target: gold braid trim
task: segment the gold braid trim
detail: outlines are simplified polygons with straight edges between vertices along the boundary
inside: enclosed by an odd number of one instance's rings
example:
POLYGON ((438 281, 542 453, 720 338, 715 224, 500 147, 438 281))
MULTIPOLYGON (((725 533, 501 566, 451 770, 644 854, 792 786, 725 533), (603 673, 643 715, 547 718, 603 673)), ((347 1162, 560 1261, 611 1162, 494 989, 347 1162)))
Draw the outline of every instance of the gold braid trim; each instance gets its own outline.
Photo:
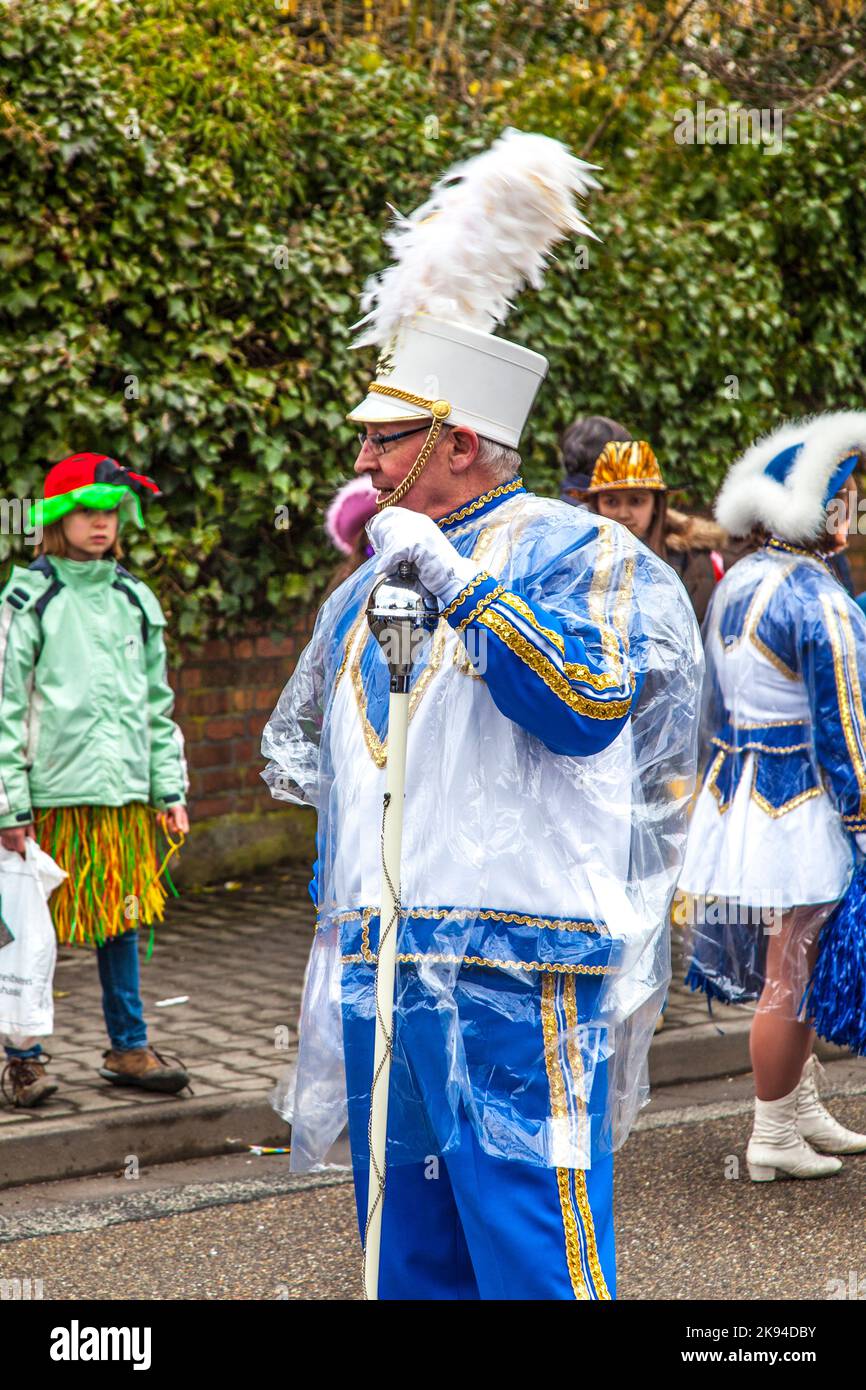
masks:
MULTIPOLYGON (((369 718, 361 668, 361 662, 366 642, 360 640, 350 670, 350 676, 361 721, 364 740, 369 753, 377 767, 381 769, 387 765, 387 739, 380 740, 369 718)), ((412 688, 409 699, 408 718, 410 722, 428 687, 440 668, 449 631, 446 623, 439 623, 434 633, 429 661, 412 688)), ((360 618, 365 618, 367 614, 363 610, 360 618)), ((370 633, 366 640, 370 640, 370 633)))
POLYGON ((740 730, 746 730, 769 727, 795 727, 800 726, 805 727, 806 721, 799 719, 772 719, 770 720, 754 722, 747 721, 731 722, 733 728, 740 730))
POLYGON ((542 680, 555 695, 577 713, 599 719, 618 719, 627 715, 631 707, 631 698, 606 702, 594 701, 587 699, 572 689, 567 679, 548 661, 546 657, 521 634, 497 611, 488 608, 479 618, 479 622, 487 627, 504 642, 507 647, 542 680))
POLYGON ((832 650, 837 701, 847 749, 860 794, 859 815, 866 815, 866 770, 863 759, 861 744, 864 727, 864 716, 862 696, 853 648, 853 634, 847 617, 831 596, 824 594, 821 599, 832 650), (851 685, 851 697, 848 690, 848 681, 851 685))
POLYGON ((717 627, 716 633, 724 656, 736 649, 743 640, 749 640, 783 675, 796 680, 798 676, 788 668, 775 653, 770 650, 757 635, 757 630, 766 609, 777 588, 794 570, 796 564, 792 563, 775 573, 765 577, 758 585, 749 603, 740 633, 737 637, 724 642, 721 632, 717 627))
POLYGON ((345 648, 342 660, 334 681, 335 690, 347 666, 350 654, 359 630, 366 618, 366 609, 362 607, 356 620, 351 626, 347 636, 345 648))
MULTIPOLYGON (((450 953, 419 952, 408 954, 399 954, 397 958, 400 963, 421 963, 452 964, 466 967, 474 965, 499 969, 511 969, 552 974, 563 974, 606 975, 614 973, 610 966, 600 966, 572 965, 560 962, 545 962, 487 958, 476 956, 462 956, 450 953)), ((379 955, 373 952, 370 945, 369 925, 374 913, 374 908, 364 908, 362 918, 361 952, 341 957, 341 964, 360 964, 377 965, 379 955)), ((435 917, 452 915, 444 909, 426 913, 422 909, 408 914, 435 917)), ((516 914, 490 914, 507 921, 512 915, 517 920, 534 920, 523 919, 516 914)), ((465 909, 466 917, 482 917, 484 914, 465 909)), ((592 924, 588 924, 589 930, 599 930, 592 924)), ((573 924, 578 929, 582 929, 583 924, 573 924)), ((350 915, 357 918, 357 912, 350 915)))
POLYGON ((615 604, 613 614, 613 625, 619 634, 623 652, 628 654, 629 650, 628 610, 632 594, 636 561, 633 555, 624 559, 622 583, 615 604))
MULTIPOLYGON (((774 807, 757 789, 758 756, 754 756, 750 797, 761 810, 773 819, 777 819, 813 798, 824 794, 823 788, 819 786, 812 788, 798 794, 779 807, 774 807)), ((719 813, 724 814, 732 803, 733 797, 729 802, 724 802, 721 790, 716 784, 716 780, 730 750, 723 745, 713 762, 705 786, 717 801, 719 813)), ((801 748, 811 748, 810 743, 801 748)), ((780 750, 768 749, 774 753, 780 750)), ((745 751, 752 753, 751 749, 745 751)))
MULTIPOLYGON (((556 919, 549 920, 530 915, 494 909, 454 908, 414 908, 401 913, 405 918, 438 920, 453 919, 459 921, 473 920, 492 921, 544 929, 601 933, 599 925, 588 920, 556 919)), ((336 924, 367 917, 367 922, 378 911, 371 906, 343 911, 329 919, 336 924)))
POLYGON ((427 436, 415 461, 406 477, 386 499, 376 503, 377 513, 401 501, 413 486, 430 457, 440 435, 443 422, 451 412, 450 402, 443 400, 433 400, 410 393, 399 388, 372 382, 368 388, 368 392, 374 392, 398 399, 417 406, 425 412, 429 411, 433 416, 427 436))
MULTIPOLYGON (((851 688, 856 726, 859 733, 858 743, 862 744, 866 727, 866 720, 856 655, 856 643, 849 615, 844 603, 838 596, 834 596, 834 605, 837 611, 840 625, 846 643, 846 664, 851 688)), ((858 784, 861 790, 860 815, 866 814, 866 786, 858 775, 858 784)))
MULTIPOLYGON (((594 967, 552 962, 505 960, 437 953, 397 954, 397 961, 404 964, 427 963, 458 965, 462 967, 477 966, 499 969, 517 969, 529 972, 545 972, 550 975, 555 974, 573 975, 578 974, 600 975, 612 973, 609 967, 594 967)), ((358 953, 341 957, 341 964, 377 964, 378 955, 358 953)))
POLYGON ((436 524, 440 527, 465 519, 479 510, 497 497, 504 496, 524 488, 523 480, 519 477, 510 482, 502 485, 483 494, 464 507, 444 517, 437 520, 436 524))
POLYGON ((787 679, 795 681, 799 679, 797 672, 791 670, 778 654, 773 651, 753 630, 750 634, 750 639, 755 648, 787 679))
MULTIPOLYGON (((626 557, 623 562, 621 583, 614 597, 611 617, 609 621, 605 603, 610 593, 614 567, 613 531, 610 525, 600 525, 598 530, 597 561, 588 597, 589 614, 600 631, 602 648, 607 657, 612 671, 618 676, 624 676, 624 657, 629 651, 628 612, 635 566, 635 556, 626 557)), ((636 684, 633 670, 630 675, 632 690, 636 684)))
POLYGON ((373 381, 368 387, 368 392, 378 393, 419 407, 425 412, 430 412, 435 419, 444 420, 451 412, 452 407, 449 402, 442 399, 433 399, 409 392, 401 388, 373 381))
POLYGON ((790 669, 787 665, 758 635, 757 630, 770 601, 779 586, 794 570, 796 564, 793 563, 777 573, 765 577, 758 585, 750 601, 740 634, 726 643, 723 639, 720 629, 716 630, 723 655, 728 655, 738 647, 743 640, 748 640, 785 678, 795 681, 799 679, 798 673, 790 669))
POLYGON ((503 596, 503 601, 520 613, 532 627, 548 639, 557 649, 564 658, 565 648, 563 637, 553 630, 542 626, 538 621, 533 611, 521 597, 509 591, 503 596))
MULTIPOLYGON (((502 601, 515 609, 537 631, 548 639, 557 648, 564 659, 565 649, 564 640, 560 634, 542 626, 531 608, 523 599, 507 590, 503 595, 502 601)), ((601 690, 618 687, 619 679, 611 673, 594 674, 586 665, 563 661, 563 666, 566 676, 590 685, 596 689, 601 690)))
POLYGON ((603 650, 607 656, 613 673, 618 673, 620 669, 620 654, 615 635, 609 626, 605 605, 606 596, 610 588, 613 572, 613 540, 611 527, 607 524, 599 525, 596 553, 596 564, 589 590, 588 601, 590 616, 600 631, 603 650))
POLYGON ((823 795, 825 791, 820 787, 815 787, 798 794, 779 807, 775 807, 761 795, 753 784, 751 792, 751 798, 760 809, 775 820, 788 813, 812 798, 823 795))
MULTIPOLYGON (((556 981, 548 975, 543 979, 541 1010, 544 1051, 550 1096, 552 1123, 558 1128, 568 1121, 566 1088, 558 1051, 558 1032, 555 1001, 556 981)), ((556 1175, 563 1225, 567 1266, 575 1300, 586 1300, 590 1297, 582 1271, 579 1233, 570 1190, 570 1169, 557 1167, 556 1175)))
POLYGON ((461 633, 465 631, 466 627, 479 616, 488 605, 504 595, 505 592, 503 584, 497 584, 495 588, 486 595, 482 597, 468 615, 458 624, 457 631, 461 633))
MULTIPOLYGON (((575 1193, 584 1228, 588 1261, 596 1295, 599 1300, 612 1300, 604 1277, 599 1257, 591 1207, 588 1194, 585 1170, 576 1168, 573 1172, 575 1193)), ((582 1090, 584 1086, 584 1072, 579 1044, 576 1037, 578 1022, 575 979, 573 976, 566 978, 564 985, 564 1006, 568 1031, 566 1041, 567 1051, 573 1076, 582 1090)), ((586 1102, 581 1096, 578 1100, 579 1141, 582 1153, 586 1135, 586 1102)))
POLYGON ((711 766, 706 783, 706 787, 717 801, 720 814, 724 812, 730 807, 731 801, 724 802, 722 790, 715 783, 727 756, 726 752, 722 750, 716 756, 711 766))
POLYGON ((479 584, 492 577, 487 571, 482 570, 461 590, 453 601, 440 611, 440 618, 446 619, 453 615, 459 606, 470 597, 479 584))
POLYGON ((765 549, 785 552, 815 560, 832 573, 832 569, 825 554, 809 550, 784 541, 776 537, 770 537, 765 543, 765 549))
POLYGON ((713 736, 710 741, 713 745, 727 753, 763 752, 784 755, 811 749, 811 742, 806 742, 782 748, 751 741, 741 748, 726 742, 719 737, 713 736))

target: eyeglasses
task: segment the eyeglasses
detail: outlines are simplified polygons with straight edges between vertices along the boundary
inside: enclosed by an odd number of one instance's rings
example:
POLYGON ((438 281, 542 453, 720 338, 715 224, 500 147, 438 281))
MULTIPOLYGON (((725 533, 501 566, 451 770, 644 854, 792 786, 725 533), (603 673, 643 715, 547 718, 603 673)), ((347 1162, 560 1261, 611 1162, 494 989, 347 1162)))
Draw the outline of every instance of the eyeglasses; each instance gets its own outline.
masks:
POLYGON ((369 444, 376 454, 382 456, 386 451, 386 445, 419 432, 426 432, 430 429, 429 423, 411 429, 385 435, 379 433, 370 435, 363 432, 358 432, 357 437, 362 448, 369 444))

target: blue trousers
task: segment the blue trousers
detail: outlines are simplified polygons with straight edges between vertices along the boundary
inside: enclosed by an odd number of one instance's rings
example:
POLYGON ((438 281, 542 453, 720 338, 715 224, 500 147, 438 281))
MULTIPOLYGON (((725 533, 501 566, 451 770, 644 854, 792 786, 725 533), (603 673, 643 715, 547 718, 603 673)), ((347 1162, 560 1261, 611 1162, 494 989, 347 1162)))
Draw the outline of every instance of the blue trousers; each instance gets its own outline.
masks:
MULTIPOLYGON (((424 1164, 392 1164, 387 1169, 380 1258, 379 1297, 384 1300, 547 1300, 602 1299, 615 1298, 615 1254, 613 1220, 613 1157, 597 1160, 590 1170, 549 1169, 486 1155, 464 1117, 459 1148, 442 1157, 431 1156, 424 1164)), ((354 1178, 359 1227, 363 1241, 367 1208, 367 1165, 354 1164, 354 1178)))
MULTIPOLYGON (((138 942, 138 930, 134 929, 108 940, 96 949, 97 964, 102 988, 103 1013, 112 1048, 119 1052, 147 1046, 147 1032, 140 993, 138 942)), ((42 1050, 38 1043, 28 1049, 16 1049, 6 1044, 6 1056, 21 1058, 38 1057, 42 1050)))
MULTIPOLYGON (((437 1010, 424 1004, 424 987, 407 975, 399 990, 378 1294, 384 1300, 588 1300, 615 1298, 612 1156, 599 1154, 587 1170, 543 1167, 516 1157, 493 1157, 482 1145, 466 1105, 460 1102, 457 1120, 447 1100, 449 1062, 437 1010)), ((513 1151, 519 1155, 521 1126, 545 1121, 563 1103, 571 1038, 565 1015, 579 1006, 581 983, 562 975, 516 981, 496 971, 465 970, 455 993, 469 1086, 468 1106, 504 1131, 519 1109, 513 1151)), ((374 1037, 373 1022, 360 1007, 372 980, 372 967, 363 964, 343 969, 343 1022, 356 1202, 362 1242, 366 1224, 368 1173, 367 1131, 374 1037)), ((594 1125, 606 1080, 598 1068, 586 1122, 594 1125)))

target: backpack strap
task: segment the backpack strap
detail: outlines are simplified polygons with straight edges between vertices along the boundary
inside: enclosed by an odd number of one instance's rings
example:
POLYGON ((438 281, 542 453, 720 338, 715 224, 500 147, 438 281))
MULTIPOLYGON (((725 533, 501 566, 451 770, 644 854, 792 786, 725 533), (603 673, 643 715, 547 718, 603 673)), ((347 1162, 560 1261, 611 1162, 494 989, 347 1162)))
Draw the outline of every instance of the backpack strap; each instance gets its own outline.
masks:
MULTIPOLYGON (((38 572, 51 581, 48 587, 35 602, 34 609, 41 622, 47 604, 57 595, 64 586, 47 556, 41 555, 28 566, 28 570, 38 572)), ((12 602, 11 594, 8 600, 12 602)))
POLYGON ((134 587, 138 582, 135 577, 118 562, 115 567, 115 572, 117 576, 114 581, 112 587, 123 593, 131 604, 139 609, 142 631, 142 640, 146 644, 149 636, 150 628, 144 604, 134 587), (129 581, 128 585, 125 581, 129 581))

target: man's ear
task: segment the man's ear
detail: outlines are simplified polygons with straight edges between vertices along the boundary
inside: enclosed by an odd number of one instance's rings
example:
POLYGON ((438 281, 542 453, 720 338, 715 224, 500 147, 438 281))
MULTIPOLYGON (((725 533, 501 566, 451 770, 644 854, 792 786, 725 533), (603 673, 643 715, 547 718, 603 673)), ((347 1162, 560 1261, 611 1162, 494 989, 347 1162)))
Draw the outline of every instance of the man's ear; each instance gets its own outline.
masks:
POLYGON ((474 462, 477 456, 479 448, 479 438, 475 431, 468 427, 458 426, 453 428, 450 433, 451 451, 449 462, 452 473, 459 474, 465 472, 474 462))

